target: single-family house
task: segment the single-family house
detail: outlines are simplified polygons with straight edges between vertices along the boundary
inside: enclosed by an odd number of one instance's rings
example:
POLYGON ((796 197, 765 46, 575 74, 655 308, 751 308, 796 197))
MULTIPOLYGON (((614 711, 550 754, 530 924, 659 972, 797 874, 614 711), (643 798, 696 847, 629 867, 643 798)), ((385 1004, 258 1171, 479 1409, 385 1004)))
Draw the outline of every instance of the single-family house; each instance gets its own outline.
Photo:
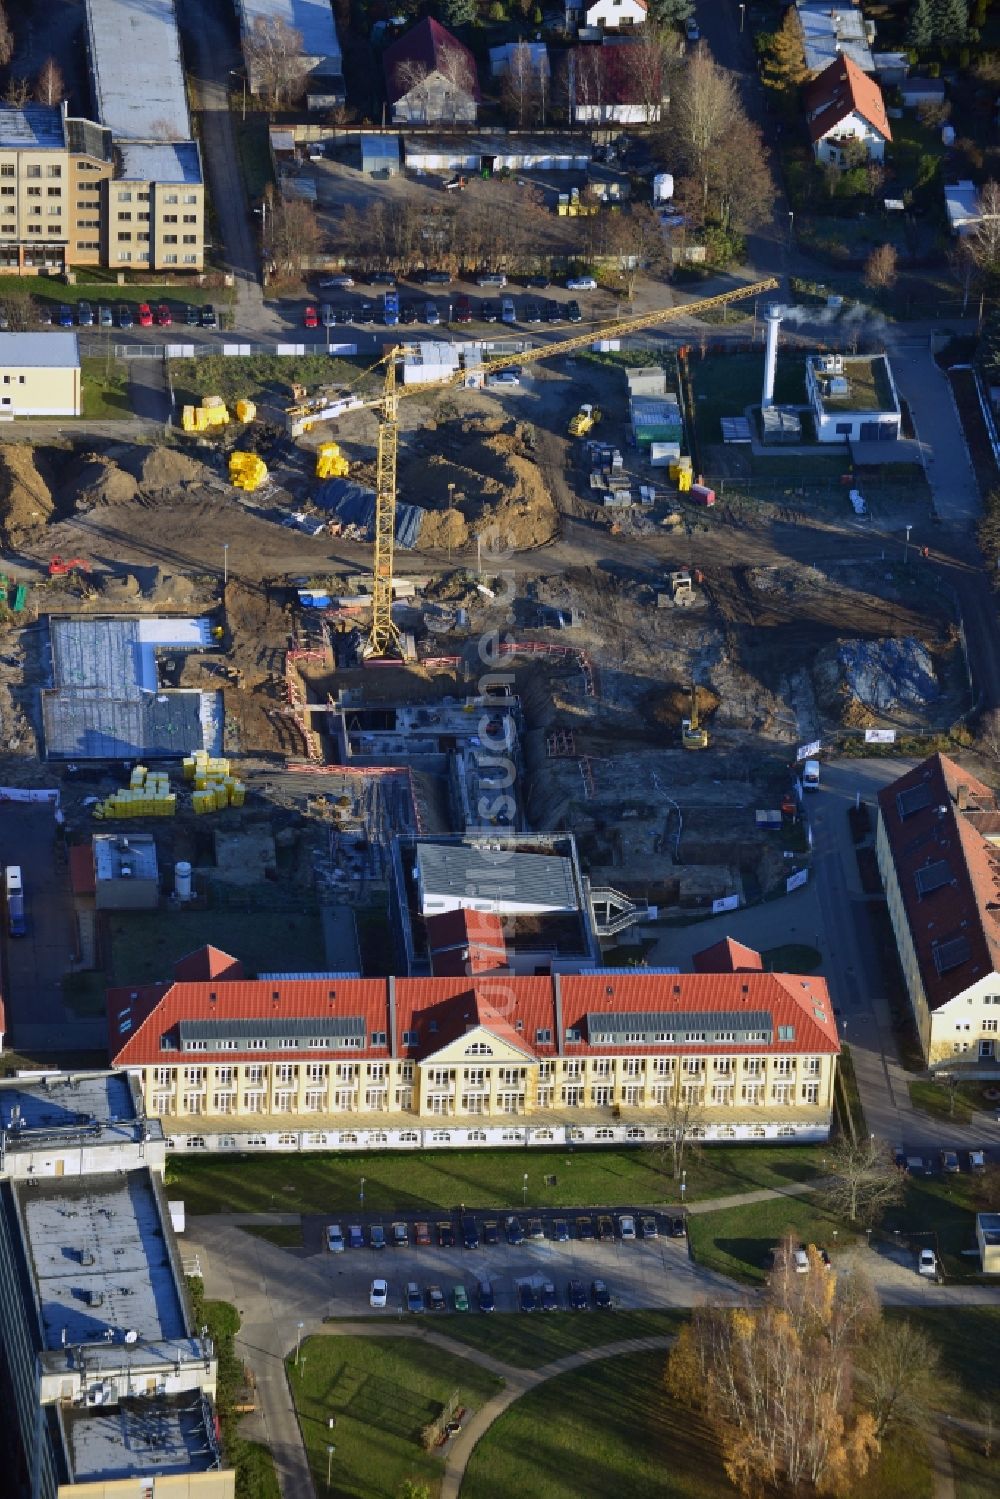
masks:
POLYGON ((582 7, 584 25, 589 28, 607 31, 630 29, 643 25, 647 18, 647 7, 646 0, 594 0, 594 3, 582 7))
POLYGON ((665 77, 658 68, 652 73, 645 56, 642 67, 635 67, 632 62, 634 44, 616 42, 603 45, 583 45, 570 50, 568 62, 568 93, 572 121, 576 124, 648 124, 658 121, 669 98, 665 77))
POLYGON ((512 43, 489 49, 490 73, 492 78, 505 78, 514 70, 522 69, 534 76, 548 78, 550 74, 550 62, 546 43, 529 41, 512 43))
POLYGON ((946 184, 944 190, 946 211, 952 233, 961 238, 976 232, 985 217, 978 190, 970 180, 964 179, 954 183, 946 184))
POLYGON ((826 165, 843 166, 852 164, 854 147, 861 146, 870 161, 883 161, 886 144, 891 141, 891 131, 881 90, 877 82, 866 74, 848 57, 844 56, 834 61, 806 86, 803 103, 816 162, 826 165))
POLYGON ((475 61, 469 49, 435 20, 426 17, 386 49, 383 62, 387 94, 393 123, 417 125, 453 123, 475 124, 481 95, 475 61))
POLYGON ((866 20, 856 0, 797 0, 797 15, 802 34, 806 67, 811 74, 819 73, 838 57, 848 57, 866 73, 871 74, 875 69, 871 46, 875 33, 874 23, 866 20))
POLYGON ((977 777, 944 755, 935 754, 879 792, 876 852, 899 958, 925 1061, 930 1068, 977 1070, 995 1078, 1000 1058, 1000 925, 996 894, 1000 875, 1000 815, 995 794, 977 777))

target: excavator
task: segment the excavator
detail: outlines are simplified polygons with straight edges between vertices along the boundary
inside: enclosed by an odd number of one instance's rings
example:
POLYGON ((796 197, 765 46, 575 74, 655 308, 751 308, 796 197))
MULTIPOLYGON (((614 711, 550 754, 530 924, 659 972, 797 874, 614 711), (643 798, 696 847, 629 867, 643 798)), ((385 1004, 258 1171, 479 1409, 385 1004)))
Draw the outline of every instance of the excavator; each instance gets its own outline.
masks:
POLYGON ((691 702, 690 717, 682 720, 681 727, 681 739, 682 747, 686 750, 703 750, 709 747, 709 735, 707 729, 700 724, 697 703, 697 694, 696 685, 692 681, 691 688, 691 702))
MULTIPOLYGON (((397 493, 398 401, 410 395, 425 395, 429 388, 442 390, 469 384, 469 372, 462 368, 433 383, 399 387, 396 375, 406 350, 402 344, 390 347, 373 368, 385 367, 382 395, 366 400, 347 395, 340 400, 341 410, 367 408, 378 413, 374 555, 372 581, 372 620, 364 656, 377 659, 401 654, 400 633, 392 617, 395 530, 397 493)), ((505 368, 561 356, 588 347, 598 341, 612 340, 677 319, 720 307, 776 289, 778 283, 773 277, 707 298, 654 311, 601 326, 527 350, 484 360, 477 370, 477 380, 505 368)), ((688 748, 705 748, 708 734, 695 724, 692 732, 705 734, 705 744, 689 744, 688 748)), ((312 420, 336 414, 330 410, 312 413, 312 420)))

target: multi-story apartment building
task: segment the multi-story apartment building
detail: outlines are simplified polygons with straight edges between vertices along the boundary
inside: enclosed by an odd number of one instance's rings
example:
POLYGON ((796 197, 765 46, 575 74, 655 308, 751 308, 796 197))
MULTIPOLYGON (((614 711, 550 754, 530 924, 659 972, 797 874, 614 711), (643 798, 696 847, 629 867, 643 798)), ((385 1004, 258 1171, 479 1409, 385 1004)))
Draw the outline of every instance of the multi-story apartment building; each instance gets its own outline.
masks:
POLYGON ((405 979, 242 978, 238 965, 212 953, 213 978, 109 992, 111 1061, 139 1076, 149 1114, 162 1122, 171 1149, 354 1148, 649 1141, 668 1134, 680 1110, 691 1113, 692 1132, 707 1140, 822 1139, 829 1134, 838 1036, 824 980, 756 971, 673 974, 613 971, 518 978, 500 973, 405 979))
POLYGON ((66 1499, 70 1496, 155 1495, 164 1499, 233 1499, 235 1474, 222 1463, 213 1404, 219 1367, 212 1342, 194 1323, 163 1189, 164 1138, 161 1124, 146 1119, 134 1080, 108 1072, 33 1076, 0 1081, 0 1437, 1 1489, 12 1499, 66 1499))
POLYGON ((0 267, 24 273, 58 273, 77 266, 102 265, 117 269, 200 271, 204 263, 204 191, 200 153, 190 125, 173 0, 87 0, 88 40, 96 120, 69 117, 65 108, 30 105, 20 108, 0 106, 0 267))

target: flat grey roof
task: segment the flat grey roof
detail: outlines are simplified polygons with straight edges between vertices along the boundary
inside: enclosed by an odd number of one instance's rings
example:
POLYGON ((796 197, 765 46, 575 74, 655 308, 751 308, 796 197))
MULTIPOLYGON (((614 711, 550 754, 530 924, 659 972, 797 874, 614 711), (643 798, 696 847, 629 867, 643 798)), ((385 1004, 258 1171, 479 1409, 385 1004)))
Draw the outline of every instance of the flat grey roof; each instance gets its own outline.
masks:
POLYGON ((206 743, 205 723, 212 718, 218 694, 186 690, 164 690, 158 684, 156 650, 189 650, 208 644, 208 623, 199 619, 134 618, 49 619, 49 630, 53 667, 53 688, 41 693, 46 754, 58 758, 119 758, 179 756, 206 743), (203 713, 203 698, 211 699, 212 705, 203 713))
POLYGON ((57 107, 36 104, 17 108, 0 105, 0 148, 25 148, 38 149, 63 148, 64 139, 61 110, 57 107))
POLYGON ((341 50, 330 0, 238 0, 245 17, 247 29, 251 29, 257 17, 268 21, 279 17, 302 36, 302 53, 303 57, 330 60, 336 65, 334 72, 341 71, 341 50))
POLYGON ((560 910, 576 910, 579 903, 570 859, 561 855, 503 851, 497 856, 483 846, 417 843, 416 862, 424 898, 433 893, 462 897, 467 904, 486 902, 502 907, 505 899, 547 905, 560 910))
POLYGON ((92 74, 98 118, 120 140, 189 141, 191 134, 175 11, 173 0, 86 0, 92 74))
POLYGON ((196 185, 203 181, 199 149, 194 141, 186 141, 181 143, 164 142, 142 143, 117 143, 121 165, 120 180, 137 181, 184 185, 196 185))
POLYGON ((819 72, 842 55, 849 57, 866 73, 873 72, 874 63, 865 28, 865 18, 861 9, 850 0, 840 0, 831 6, 830 0, 797 0, 798 17, 802 31, 806 65, 809 72, 819 72))
POLYGON ((196 1393, 167 1399, 123 1401, 111 1410, 67 1409, 62 1412, 72 1479, 76 1483, 111 1482, 135 1476, 144 1478, 210 1470, 221 1465, 210 1408, 202 1395, 196 1393))
POLYGON ((80 361, 78 337, 75 332, 68 331, 48 332, 0 332, 0 366, 7 368, 80 368, 80 361))
POLYGON ((134 1102, 128 1078, 118 1072, 43 1075, 0 1081, 0 1129, 10 1131, 14 1118, 19 1117, 25 1131, 67 1129, 83 1120, 94 1121, 103 1126, 132 1126, 136 1121, 134 1102))
POLYGON ((49 1181, 37 1178, 16 1190, 25 1233, 26 1250, 39 1304, 43 1346, 50 1351, 65 1345, 124 1342, 127 1333, 134 1331, 141 1342, 184 1338, 190 1332, 167 1246, 167 1235, 148 1171, 138 1170, 119 1176, 94 1176, 49 1181))
POLYGON ((98 881, 121 878, 123 866, 129 870, 130 877, 137 879, 156 879, 158 871, 156 844, 152 834, 137 834, 131 831, 124 831, 120 833, 94 835, 93 842, 95 876, 98 881))

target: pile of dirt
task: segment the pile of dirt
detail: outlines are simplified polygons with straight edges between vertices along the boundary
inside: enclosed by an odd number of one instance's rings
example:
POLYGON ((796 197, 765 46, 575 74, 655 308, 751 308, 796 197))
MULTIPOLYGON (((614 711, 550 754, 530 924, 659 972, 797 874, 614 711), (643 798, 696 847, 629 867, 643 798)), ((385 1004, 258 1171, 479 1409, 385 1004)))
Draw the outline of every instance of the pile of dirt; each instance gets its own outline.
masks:
POLYGON ((63 498, 79 513, 88 511, 99 505, 114 505, 127 503, 135 499, 138 492, 138 483, 134 476, 110 458, 96 453, 88 453, 81 457, 63 493, 63 498))
POLYGON ((29 445, 8 443, 0 451, 0 526, 5 542, 10 546, 16 545, 25 534, 46 524, 52 516, 55 506, 48 480, 36 464, 36 455, 29 445))
POLYGON ((135 478, 139 489, 146 493, 155 493, 166 490, 180 488, 194 484, 204 484, 208 477, 205 467, 200 461, 169 446, 160 445, 149 448, 136 447, 123 464, 135 478))
MULTIPOLYGON (((651 690, 645 697, 643 705, 648 718, 658 724, 673 728, 679 727, 682 721, 690 717, 691 709, 691 695, 689 686, 671 685, 651 690)), ((699 684, 695 690, 698 715, 703 722, 719 709, 721 701, 719 694, 709 687, 699 684)))
POLYGON ((469 539, 469 527, 458 509, 428 513, 422 522, 419 534, 419 544, 422 550, 438 551, 464 547, 469 539))
POLYGON ((899 712, 928 713, 941 697, 941 689, 933 656, 925 644, 911 635, 895 639, 843 640, 820 651, 814 663, 813 675, 818 697, 823 706, 846 723, 856 727, 868 726, 872 716, 899 712))

